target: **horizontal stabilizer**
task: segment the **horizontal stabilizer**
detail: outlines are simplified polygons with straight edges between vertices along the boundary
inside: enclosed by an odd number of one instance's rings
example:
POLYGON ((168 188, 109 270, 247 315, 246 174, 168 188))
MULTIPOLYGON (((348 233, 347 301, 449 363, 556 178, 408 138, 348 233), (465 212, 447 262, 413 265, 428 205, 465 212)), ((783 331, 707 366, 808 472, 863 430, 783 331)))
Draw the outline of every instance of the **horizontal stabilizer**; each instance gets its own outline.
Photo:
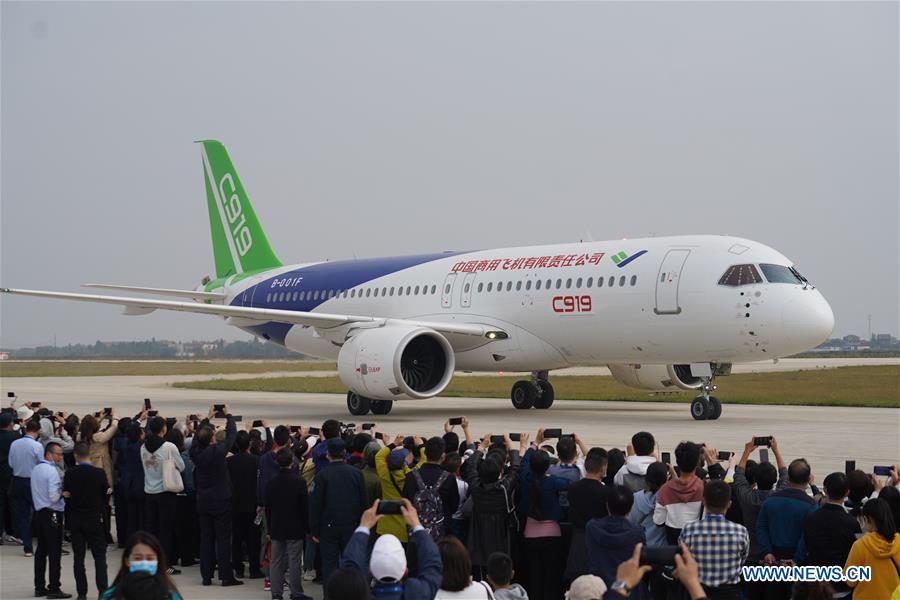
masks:
POLYGON ((154 295, 203 300, 223 301, 226 296, 218 292, 209 292, 189 290, 182 290, 162 288, 143 287, 131 286, 87 283, 82 285, 82 287, 125 291, 150 294, 154 295))

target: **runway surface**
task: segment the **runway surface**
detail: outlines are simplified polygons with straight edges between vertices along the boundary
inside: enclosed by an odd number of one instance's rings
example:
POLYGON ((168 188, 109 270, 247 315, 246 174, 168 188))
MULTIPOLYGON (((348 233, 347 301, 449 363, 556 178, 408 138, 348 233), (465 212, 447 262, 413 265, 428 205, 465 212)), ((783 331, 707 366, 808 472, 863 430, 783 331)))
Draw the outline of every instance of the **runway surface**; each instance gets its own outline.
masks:
MULTIPOLYGON (((7 391, 15 391, 23 401, 40 401, 56 410, 86 414, 107 406, 115 407, 121 417, 139 411, 146 396, 162 414, 182 418, 189 413, 205 413, 213 403, 228 402, 244 419, 265 418, 272 424, 319 425, 327 418, 358 422, 377 422, 384 433, 429 435, 441 434, 443 421, 451 416, 468 415, 475 435, 524 431, 534 434, 538 427, 560 427, 566 432, 577 432, 588 445, 624 448, 633 432, 646 429, 654 434, 662 451, 671 451, 679 441, 688 439, 709 444, 720 450, 739 452, 753 435, 776 435, 787 460, 801 456, 810 460, 817 482, 834 470, 842 470, 845 459, 856 459, 858 467, 868 471, 874 465, 900 462, 900 409, 728 405, 726 394, 722 419, 712 422, 696 422, 690 417, 687 404, 577 401, 557 401, 549 411, 517 411, 504 399, 442 398, 413 402, 397 402, 391 415, 352 418, 347 414, 344 396, 327 394, 256 393, 178 389, 170 386, 171 382, 224 377, 255 377, 260 375, 188 375, 180 376, 5 378, 0 384, 3 398, 7 391)), ((23 557, 21 546, 0 546, 0 599, 32 598, 33 559, 23 557)), ((186 598, 269 598, 257 580, 237 588, 201 587, 198 569, 194 566, 175 578, 186 598)), ((742 366, 742 370, 791 370, 867 363, 844 359, 789 359, 778 362, 742 366)), ((74 592, 71 556, 63 556, 63 591, 74 592)), ((121 560, 121 551, 111 551, 107 556, 111 581, 121 560)), ((321 587, 304 583, 306 591, 318 600, 322 596, 321 587)), ((571 369, 577 374, 604 374, 598 369, 571 369)), ((877 359, 879 364, 896 364, 897 359, 877 359)), ((88 580, 92 579, 91 558, 87 558, 88 580)), ((291 372, 292 376, 311 374, 291 372)))

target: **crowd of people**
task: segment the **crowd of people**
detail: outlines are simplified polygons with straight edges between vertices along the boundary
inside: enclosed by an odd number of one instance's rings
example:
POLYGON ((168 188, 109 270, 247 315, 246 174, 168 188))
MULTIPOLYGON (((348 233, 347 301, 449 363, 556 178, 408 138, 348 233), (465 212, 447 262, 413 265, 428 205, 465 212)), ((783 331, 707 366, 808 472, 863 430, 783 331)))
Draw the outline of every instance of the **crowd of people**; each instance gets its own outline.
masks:
POLYGON ((900 600, 900 464, 882 478, 857 470, 827 474, 819 488, 811 466, 803 457, 786 462, 775 437, 752 438, 738 457, 699 442, 683 441, 670 453, 661 453, 651 432, 635 432, 625 449, 588 447, 578 435, 540 429, 534 435, 489 433, 476 438, 465 416, 446 421, 443 436, 387 435, 374 424, 347 424, 328 419, 320 427, 276 425, 235 416, 228 405, 213 405, 205 415, 165 416, 146 402, 141 412, 120 418, 112 407, 80 417, 29 402, 0 412, 0 543, 21 545, 25 556, 34 558, 34 595, 49 598, 70 598, 61 588, 61 554, 72 552, 77 598, 87 598, 86 554, 90 550, 98 598, 180 599, 177 584, 183 568, 198 565, 202 585, 257 585, 274 599, 306 600, 305 585, 322 583, 325 597, 333 600, 482 598, 504 600, 716 599, 815 600, 827 598, 900 600), (742 578, 742 567, 752 565, 868 566, 873 575, 869 582, 751 582, 742 578), (115 546, 124 550, 119 570, 110 583, 105 553, 115 546))

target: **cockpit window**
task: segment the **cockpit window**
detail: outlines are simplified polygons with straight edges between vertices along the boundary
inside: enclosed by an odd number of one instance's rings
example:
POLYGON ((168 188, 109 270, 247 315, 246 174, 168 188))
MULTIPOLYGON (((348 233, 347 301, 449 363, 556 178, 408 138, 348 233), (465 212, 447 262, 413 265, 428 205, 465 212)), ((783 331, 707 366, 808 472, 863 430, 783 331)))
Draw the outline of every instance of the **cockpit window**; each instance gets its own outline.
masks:
POLYGON ((775 283, 804 284, 809 282, 792 267, 772 264, 760 264, 760 267, 768 282, 775 283))
POLYGON ((734 286, 733 287, 757 283, 761 283, 762 279, 754 264, 742 264, 729 267, 720 279, 718 285, 734 286))

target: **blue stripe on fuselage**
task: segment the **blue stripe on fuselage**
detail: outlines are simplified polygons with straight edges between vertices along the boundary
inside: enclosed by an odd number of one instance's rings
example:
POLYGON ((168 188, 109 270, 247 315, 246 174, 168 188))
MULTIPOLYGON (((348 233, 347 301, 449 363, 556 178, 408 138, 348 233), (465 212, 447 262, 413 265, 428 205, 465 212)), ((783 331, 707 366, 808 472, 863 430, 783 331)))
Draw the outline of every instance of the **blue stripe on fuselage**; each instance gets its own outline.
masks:
MULTIPOLYGON (((335 294, 340 290, 346 290, 373 280, 414 266, 457 255, 463 252, 446 252, 431 254, 349 260, 319 263, 279 274, 249 288, 232 301, 231 305, 309 312, 327 300, 327 291, 332 290, 335 294), (306 291, 320 291, 320 298, 306 300, 306 291), (277 297, 283 292, 287 298, 281 301, 266 299, 267 293, 277 297), (298 292, 298 300, 292 300, 294 292, 298 292)), ((263 325, 242 328, 252 333, 283 345, 291 325, 271 322, 263 325)), ((422 284, 439 285, 438 281, 422 281, 422 284)))

